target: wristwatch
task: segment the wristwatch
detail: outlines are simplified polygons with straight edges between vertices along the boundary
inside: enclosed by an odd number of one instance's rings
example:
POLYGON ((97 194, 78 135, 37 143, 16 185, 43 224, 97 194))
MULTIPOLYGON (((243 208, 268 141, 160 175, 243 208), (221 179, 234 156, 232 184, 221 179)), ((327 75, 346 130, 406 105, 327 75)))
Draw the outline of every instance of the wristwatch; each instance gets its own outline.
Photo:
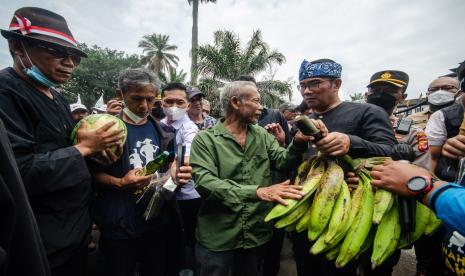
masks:
POLYGON ((410 179, 407 184, 407 187, 410 192, 416 196, 420 197, 420 198, 427 194, 430 190, 431 191, 434 186, 434 181, 435 183, 436 179, 426 176, 415 176, 410 179))

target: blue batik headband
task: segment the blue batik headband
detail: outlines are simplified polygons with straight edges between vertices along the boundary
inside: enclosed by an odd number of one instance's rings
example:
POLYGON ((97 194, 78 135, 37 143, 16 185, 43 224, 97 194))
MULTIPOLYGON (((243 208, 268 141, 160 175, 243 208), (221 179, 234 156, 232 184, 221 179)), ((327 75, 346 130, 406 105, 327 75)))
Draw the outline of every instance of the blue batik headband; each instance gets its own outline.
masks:
POLYGON ((341 78, 342 66, 335 62, 331 61, 327 61, 319 63, 312 63, 304 59, 299 70, 299 81, 309 78, 318 77, 341 78))

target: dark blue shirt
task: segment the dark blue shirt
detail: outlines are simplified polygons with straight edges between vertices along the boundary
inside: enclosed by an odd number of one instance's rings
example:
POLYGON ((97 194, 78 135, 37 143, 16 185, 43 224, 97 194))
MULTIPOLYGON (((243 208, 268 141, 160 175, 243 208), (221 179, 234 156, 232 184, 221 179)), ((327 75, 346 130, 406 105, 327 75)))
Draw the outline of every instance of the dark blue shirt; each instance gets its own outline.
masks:
MULTIPOLYGON (((112 187, 105 187, 100 184, 93 211, 93 215, 96 223, 101 231, 102 237, 113 239, 125 239, 138 237, 154 228, 166 223, 168 215, 166 209, 158 216, 148 221, 144 221, 143 214, 146 208, 135 204, 141 192, 134 189, 119 189, 112 187)), ((160 153, 165 150, 171 151, 170 149, 161 147, 160 129, 155 127, 155 123, 150 120, 145 125, 136 125, 126 124, 128 131, 128 135, 123 154, 119 160, 105 169, 105 172, 115 177, 122 178, 132 169, 145 166, 150 161, 160 153)))

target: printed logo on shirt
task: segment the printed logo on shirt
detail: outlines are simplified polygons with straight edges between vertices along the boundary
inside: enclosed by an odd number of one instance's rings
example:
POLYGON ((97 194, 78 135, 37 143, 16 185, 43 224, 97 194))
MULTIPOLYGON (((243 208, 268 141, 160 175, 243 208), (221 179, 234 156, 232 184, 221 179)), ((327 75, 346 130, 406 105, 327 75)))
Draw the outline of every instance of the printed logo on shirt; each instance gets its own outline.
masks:
POLYGON ((132 151, 129 156, 129 162, 132 169, 144 167, 146 164, 154 159, 159 148, 159 147, 153 144, 151 139, 147 138, 146 138, 142 141, 137 141, 136 143, 136 147, 132 149, 132 151))
POLYGON ((445 260, 446 265, 450 270, 454 272, 458 275, 465 275, 465 237, 458 232, 457 231, 453 231, 450 236, 450 238, 443 243, 442 249, 445 260))

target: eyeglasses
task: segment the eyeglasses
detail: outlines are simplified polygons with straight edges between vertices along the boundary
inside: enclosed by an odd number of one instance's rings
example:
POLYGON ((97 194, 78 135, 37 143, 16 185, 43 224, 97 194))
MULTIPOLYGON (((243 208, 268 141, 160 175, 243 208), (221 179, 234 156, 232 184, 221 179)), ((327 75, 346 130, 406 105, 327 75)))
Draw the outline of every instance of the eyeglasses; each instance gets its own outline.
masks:
POLYGON ((309 90, 316 89, 320 88, 320 84, 321 84, 327 81, 333 81, 330 79, 326 79, 326 80, 305 82, 300 83, 297 87, 301 92, 303 92, 308 88, 309 90))
POLYGON ((442 86, 430 87, 428 88, 428 92, 434 92, 439 90, 443 90, 450 91, 458 90, 458 88, 452 85, 444 85, 442 86))
POLYGON ((54 58, 57 59, 64 59, 71 58, 71 59, 75 65, 78 65, 80 63, 81 59, 81 57, 64 49, 53 48, 41 45, 36 45, 36 47, 42 49, 54 58))

